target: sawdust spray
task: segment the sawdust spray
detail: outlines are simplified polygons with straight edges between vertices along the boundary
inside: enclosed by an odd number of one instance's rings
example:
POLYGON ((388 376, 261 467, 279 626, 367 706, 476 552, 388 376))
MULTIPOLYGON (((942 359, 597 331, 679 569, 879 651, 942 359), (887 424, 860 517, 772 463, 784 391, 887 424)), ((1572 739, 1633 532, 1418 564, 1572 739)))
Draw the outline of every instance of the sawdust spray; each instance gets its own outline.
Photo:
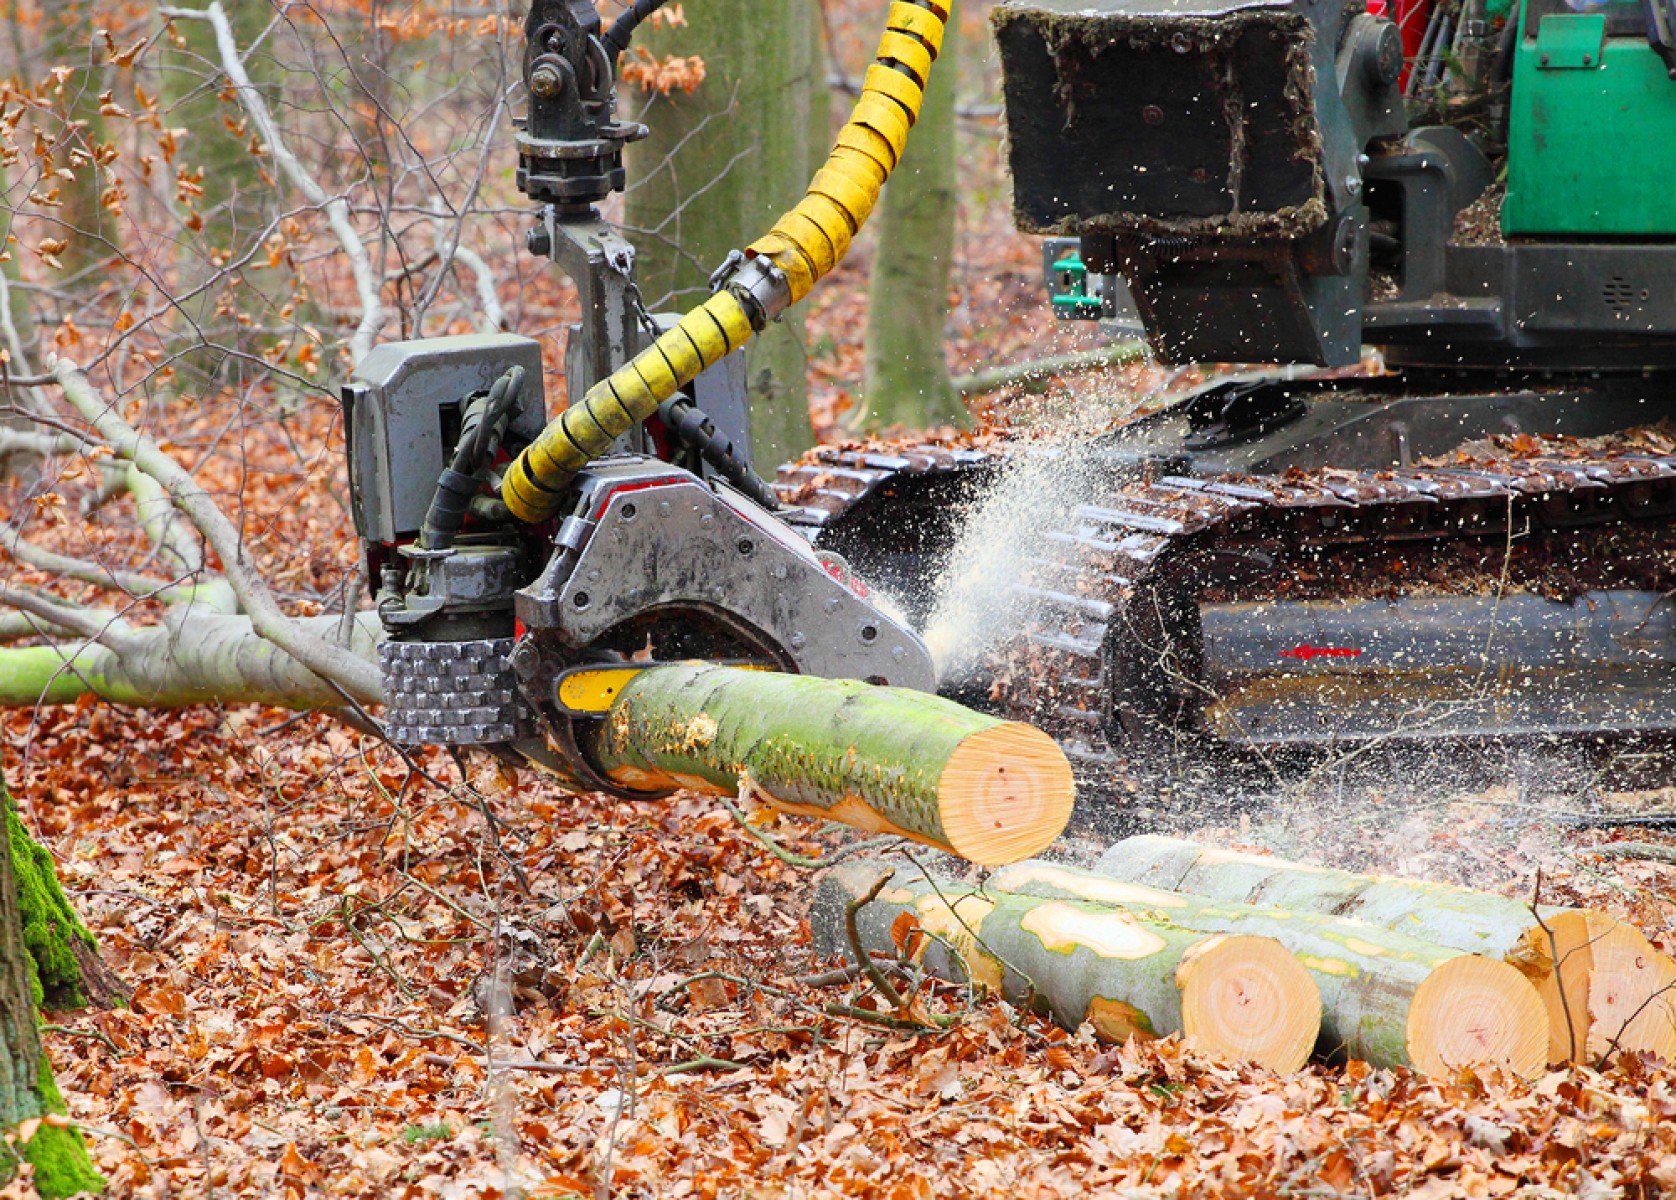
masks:
POLYGON ((1068 398, 1072 402, 1058 406, 1052 426, 1021 435, 996 479, 964 514, 952 551, 935 584, 935 598, 923 633, 942 684, 967 682, 978 675, 986 657, 1004 642, 1038 626, 1042 615, 1027 591, 1037 560, 1053 557, 1049 536, 1074 527, 1076 506, 1096 502, 1121 481, 1108 456, 1096 450, 1095 439, 1112 425, 1115 416, 1145 400, 1115 380, 1105 380, 1068 398))

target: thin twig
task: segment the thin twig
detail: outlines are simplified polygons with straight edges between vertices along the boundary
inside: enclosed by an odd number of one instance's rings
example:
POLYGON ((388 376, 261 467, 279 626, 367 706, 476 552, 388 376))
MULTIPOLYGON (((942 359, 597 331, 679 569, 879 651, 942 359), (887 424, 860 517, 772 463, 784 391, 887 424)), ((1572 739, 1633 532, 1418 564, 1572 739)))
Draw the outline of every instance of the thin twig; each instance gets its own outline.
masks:
POLYGON ((894 876, 894 869, 885 869, 875 880, 869 891, 862 896, 846 903, 844 924, 847 941, 853 957, 872 984, 899 1014, 906 1012, 906 1005, 901 996, 885 975, 874 963, 871 955, 862 946, 858 923, 858 914, 861 908, 875 900, 882 889, 894 876))

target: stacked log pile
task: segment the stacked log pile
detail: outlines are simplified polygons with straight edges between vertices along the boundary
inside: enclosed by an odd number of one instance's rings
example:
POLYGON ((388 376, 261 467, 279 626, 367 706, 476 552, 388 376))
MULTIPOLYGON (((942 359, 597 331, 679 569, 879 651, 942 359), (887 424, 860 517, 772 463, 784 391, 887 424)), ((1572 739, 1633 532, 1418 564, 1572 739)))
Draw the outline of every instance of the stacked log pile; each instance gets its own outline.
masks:
POLYGON ((1489 1065, 1532 1076, 1549 1063, 1599 1060, 1617 1051, 1648 1050, 1676 1061, 1676 966, 1630 927, 1594 911, 1532 908, 1498 897, 1443 885, 1326 870, 1164 838, 1140 837, 1115 845, 1092 871, 1035 860, 996 871, 979 887, 876 863, 855 863, 828 872, 817 895, 813 920, 817 948, 829 953, 907 956, 933 976, 985 987, 1074 1029, 1086 1023, 1105 1041, 1178 1035, 1201 1049, 1283 1070, 1297 1069, 1311 1054, 1329 1061, 1350 1058, 1438 1075, 1489 1065))

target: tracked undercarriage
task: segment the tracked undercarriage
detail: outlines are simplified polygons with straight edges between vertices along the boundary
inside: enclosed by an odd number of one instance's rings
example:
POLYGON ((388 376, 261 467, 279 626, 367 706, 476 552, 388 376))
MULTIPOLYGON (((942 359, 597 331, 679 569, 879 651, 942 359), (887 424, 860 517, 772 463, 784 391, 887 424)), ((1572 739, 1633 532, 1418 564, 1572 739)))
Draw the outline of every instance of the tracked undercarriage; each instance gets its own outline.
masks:
MULTIPOLYGON (((1087 791, 1106 792, 1137 777, 1210 770, 1218 760, 1389 741, 1651 737, 1676 733, 1676 640, 1666 596, 1676 585, 1676 445, 1654 432, 1595 439, 1507 434, 1402 467, 1258 471, 1183 471, 1180 464, 1136 452, 1147 436, 1146 424, 1111 437, 1100 451, 1106 469, 1059 525, 1041 530, 1010 600, 1018 619, 988 654, 986 676, 965 682, 965 698, 985 695, 1008 714, 1043 725, 1068 749, 1087 791)), ((959 535, 957 517, 1032 449, 910 447, 883 451, 827 449, 782 472, 777 486, 816 545, 854 556, 857 567, 908 602, 933 594, 959 535)))

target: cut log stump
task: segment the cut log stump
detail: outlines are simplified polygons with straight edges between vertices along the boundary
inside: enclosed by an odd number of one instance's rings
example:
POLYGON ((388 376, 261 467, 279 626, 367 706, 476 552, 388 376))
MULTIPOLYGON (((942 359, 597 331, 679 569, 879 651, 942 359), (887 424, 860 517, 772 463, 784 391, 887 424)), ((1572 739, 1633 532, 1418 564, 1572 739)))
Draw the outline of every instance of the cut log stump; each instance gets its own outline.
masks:
MULTIPOLYGON (((1049 1015, 1066 1029, 1089 1023, 1102 1040, 1150 1039, 1178 1033, 1194 1047, 1231 1059, 1255 1062, 1278 1071, 1293 1071, 1304 1064, 1319 1035, 1321 1000, 1312 977, 1283 946, 1269 937, 1206 935, 1094 903, 988 892, 926 879, 886 886, 856 914, 862 953, 895 953, 904 914, 911 919, 919 945, 913 951, 933 975, 994 989, 1010 1002, 1049 1015)), ((853 953, 843 926, 847 906, 867 895, 887 867, 875 862, 834 868, 820 884, 812 917, 817 951, 853 953)))
POLYGON ((1649 1051, 1676 1062, 1676 966, 1638 931, 1610 916, 1586 910, 1543 907, 1450 885, 1353 873, 1204 846, 1178 839, 1148 835, 1129 838, 1111 847, 1096 865, 1096 871, 1116 879, 1223 901, 1352 918, 1428 943, 1507 962, 1531 979, 1547 1010, 1550 1025, 1549 1062, 1592 1061, 1613 1050, 1649 1051))
POLYGON ((863 683, 697 664, 646 669, 626 684, 603 723, 596 754, 609 777, 627 787, 648 790, 683 787, 714 794, 753 796, 780 810, 838 821, 869 831, 895 834, 992 866, 1036 855, 1058 837, 1070 815, 1075 794, 1071 771, 1064 754, 1047 735, 1030 726, 985 716, 933 695, 863 683))
POLYGON ((1143 919, 1160 919, 1201 934, 1255 935, 1271 938, 1290 951, 1314 978, 1322 998, 1321 1034, 1316 1053, 1330 1059, 1348 1056, 1380 1067, 1401 1065, 1439 1076, 1467 1066, 1498 1065, 1530 1077, 1544 1066, 1549 1043, 1548 1016, 1536 989, 1520 972, 1505 963, 1435 946, 1357 920, 1260 908, 1156 889, 1057 864, 1029 861, 1001 869, 987 880, 991 891, 1082 900, 1123 909, 1143 919))

